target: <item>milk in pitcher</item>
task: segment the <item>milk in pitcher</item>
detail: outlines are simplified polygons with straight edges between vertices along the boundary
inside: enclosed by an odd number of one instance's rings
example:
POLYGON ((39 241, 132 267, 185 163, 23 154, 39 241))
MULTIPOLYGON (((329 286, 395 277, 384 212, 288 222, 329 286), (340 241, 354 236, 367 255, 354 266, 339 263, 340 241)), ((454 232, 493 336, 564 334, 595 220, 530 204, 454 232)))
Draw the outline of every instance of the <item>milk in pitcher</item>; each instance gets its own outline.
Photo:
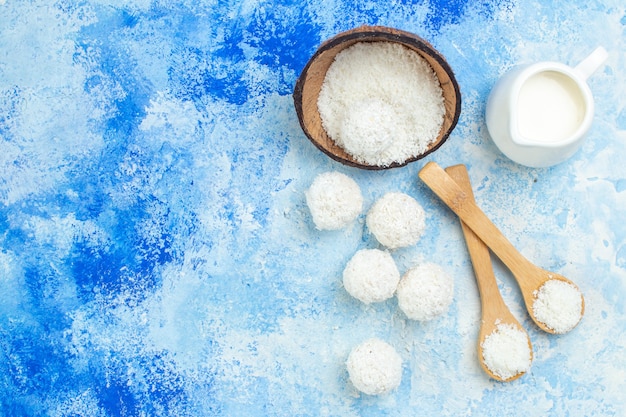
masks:
POLYGON ((517 102, 517 123, 519 134, 528 141, 544 143, 555 143, 572 137, 584 121, 586 111, 584 98, 580 88, 574 80, 560 72, 554 71, 543 71, 530 76, 521 86, 517 102))

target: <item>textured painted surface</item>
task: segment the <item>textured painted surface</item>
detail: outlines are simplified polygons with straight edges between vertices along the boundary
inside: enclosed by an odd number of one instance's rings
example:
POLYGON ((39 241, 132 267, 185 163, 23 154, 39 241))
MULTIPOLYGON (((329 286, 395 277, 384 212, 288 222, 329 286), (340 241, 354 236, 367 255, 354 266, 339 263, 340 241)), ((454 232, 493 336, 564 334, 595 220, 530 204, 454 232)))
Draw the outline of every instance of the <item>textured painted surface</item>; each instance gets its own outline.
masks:
POLYGON ((626 10, 622 0, 558 1, 330 1, 147 1, 0 1, 0 414, 68 416, 210 415, 241 416, 584 415, 622 416, 626 413, 626 156, 626 10), (586 295, 586 316, 578 328, 563 337, 543 334, 528 319, 511 275, 496 261, 496 270, 505 299, 530 333, 536 354, 531 373, 508 385, 489 380, 477 365, 475 349, 479 312, 477 292, 458 222, 416 178, 425 161, 387 172, 367 172, 340 166, 308 143, 297 122, 290 95, 297 76, 319 43, 340 31, 365 23, 387 25, 421 34, 447 57, 462 88, 463 110, 458 127, 441 149, 427 159, 445 165, 467 163, 480 205, 527 258, 574 279, 586 295), (314 230, 303 194, 317 173, 339 169, 361 185, 367 208, 388 190, 411 193, 427 209, 427 231, 418 245, 392 253, 401 271, 426 260, 439 263, 455 277, 455 300, 447 315, 425 325, 405 319, 394 300, 366 307, 348 296, 341 284, 341 271, 356 249, 378 246, 360 220, 339 233, 314 230), (596 118, 586 144, 570 161, 549 169, 527 169, 506 160, 489 140, 484 123, 485 100, 494 81, 513 64, 548 59, 575 64, 600 44, 611 53, 606 65, 589 80, 596 100, 596 118), (403 381, 397 391, 382 397, 359 396, 349 384, 344 362, 353 346, 374 335, 394 345, 403 358, 403 381))

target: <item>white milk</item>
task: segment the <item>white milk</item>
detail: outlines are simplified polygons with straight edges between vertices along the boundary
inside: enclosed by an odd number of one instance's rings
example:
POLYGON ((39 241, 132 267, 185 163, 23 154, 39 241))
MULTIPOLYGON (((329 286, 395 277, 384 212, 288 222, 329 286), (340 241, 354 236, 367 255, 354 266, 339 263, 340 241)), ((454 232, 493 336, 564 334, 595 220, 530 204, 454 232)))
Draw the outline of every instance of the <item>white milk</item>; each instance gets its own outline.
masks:
POLYGON ((519 133, 528 140, 545 143, 556 142, 569 138, 574 134, 583 121, 586 112, 583 95, 578 85, 566 75, 556 71, 544 71, 533 75, 526 80, 520 89, 517 104, 517 117, 519 133))

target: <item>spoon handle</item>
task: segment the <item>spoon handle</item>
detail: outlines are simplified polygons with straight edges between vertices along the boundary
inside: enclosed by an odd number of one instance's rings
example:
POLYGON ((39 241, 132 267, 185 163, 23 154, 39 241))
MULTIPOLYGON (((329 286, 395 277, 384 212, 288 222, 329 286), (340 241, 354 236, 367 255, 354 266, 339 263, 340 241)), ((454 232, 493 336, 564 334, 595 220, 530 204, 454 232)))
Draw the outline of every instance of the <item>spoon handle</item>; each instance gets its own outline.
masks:
MULTIPOLYGON (((488 248, 478 236, 461 219, 461 226, 473 267, 478 288, 481 300, 481 308, 483 319, 496 316, 507 309, 498 288, 492 265, 490 253, 488 248)), ((456 165, 445 169, 450 176, 467 194, 469 200, 474 201, 470 180, 465 165, 456 165)), ((484 323, 489 326, 494 323, 484 323)), ((504 319, 504 317, 496 317, 494 318, 504 319)))
MULTIPOLYGON (((537 268, 523 256, 516 249, 473 201, 463 189, 435 162, 428 162, 418 174, 421 180, 470 228, 516 276, 526 276, 530 279, 536 280, 535 274, 525 273, 537 268)), ((539 285, 541 281, 528 284, 539 285)))

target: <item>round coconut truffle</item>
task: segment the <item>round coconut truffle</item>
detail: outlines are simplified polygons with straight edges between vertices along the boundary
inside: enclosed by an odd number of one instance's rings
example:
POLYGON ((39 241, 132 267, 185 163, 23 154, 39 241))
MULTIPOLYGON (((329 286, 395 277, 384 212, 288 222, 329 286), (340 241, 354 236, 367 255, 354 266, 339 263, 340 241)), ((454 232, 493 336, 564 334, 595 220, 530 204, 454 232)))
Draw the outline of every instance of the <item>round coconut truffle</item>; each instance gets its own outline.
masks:
POLYGON ((366 164, 374 162, 379 166, 382 159, 389 157, 383 153, 394 143, 398 141, 397 134, 397 113, 391 105, 380 99, 370 98, 347 108, 347 112, 340 126, 337 143, 358 161, 366 164))
POLYGON ((388 252, 377 249, 362 249, 355 253, 346 266, 343 272, 343 283, 345 288, 350 295, 367 304, 375 302, 380 302, 391 298, 395 292, 400 279, 400 275, 392 257, 388 252))
POLYGON ((453 299, 454 283, 452 277, 445 272, 440 266, 430 263, 426 263, 412 268, 403 275, 397 288, 397 296, 399 308, 404 312, 409 319, 424 321, 428 321, 445 312, 451 304, 453 299))
POLYGON ((403 193, 397 192, 391 192, 386 194, 374 203, 367 215, 366 220, 367 227, 380 243, 388 248, 393 249, 409 246, 417 243, 425 228, 425 213, 421 205, 413 198, 403 193))
POLYGON ((398 387, 401 381, 402 373, 402 359, 392 346, 381 340, 376 338, 372 338, 365 341, 354 348, 349 355, 346 364, 350 379, 355 388, 364 393, 370 395, 377 395, 387 393, 398 387))
POLYGON ((316 227, 321 230, 337 230, 346 226, 354 220, 362 212, 363 199, 360 188, 354 180, 344 174, 337 172, 326 172, 318 175, 314 180, 312 184, 305 194, 307 203, 316 227))

